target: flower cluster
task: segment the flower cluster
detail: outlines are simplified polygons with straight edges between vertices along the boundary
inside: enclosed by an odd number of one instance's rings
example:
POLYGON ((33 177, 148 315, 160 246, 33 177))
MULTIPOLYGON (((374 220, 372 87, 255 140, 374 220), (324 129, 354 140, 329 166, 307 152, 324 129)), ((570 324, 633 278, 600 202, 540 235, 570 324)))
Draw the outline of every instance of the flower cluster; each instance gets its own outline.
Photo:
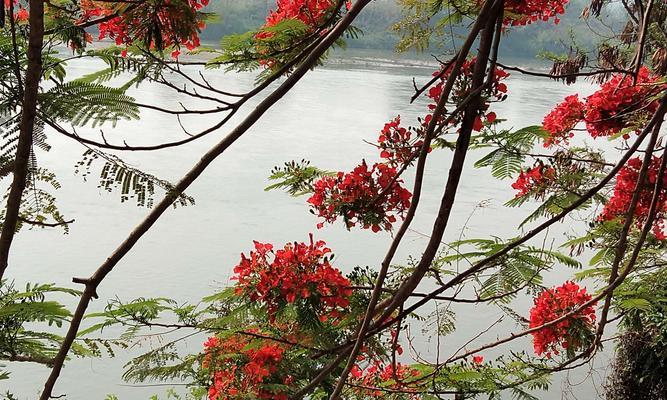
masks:
MULTIPOLYGON (((394 371, 394 365, 390 363, 384 365, 378 361, 374 361, 367 368, 363 369, 356 364, 350 372, 351 381, 355 386, 355 393, 364 398, 384 398, 388 393, 382 389, 399 390, 406 393, 410 393, 411 391, 409 380, 421 375, 419 371, 407 365, 396 363, 394 371), (387 382, 394 382, 388 386, 387 382)), ((416 400, 420 398, 416 393, 409 398, 416 400)))
POLYGON ((27 10, 21 6, 20 6, 18 11, 15 13, 14 18, 17 22, 24 22, 28 21, 29 17, 29 14, 27 10))
POLYGON ((4 8, 9 9, 12 4, 15 10, 18 6, 18 10, 13 15, 15 22, 20 23, 27 22, 29 17, 29 13, 27 9, 23 7, 24 6, 17 1, 19 0, 4 0, 4 8))
POLYGON ((82 23, 99 18, 117 16, 104 21, 99 24, 99 40, 107 38, 114 40, 116 44, 128 46, 138 41, 143 42, 152 48, 160 49, 171 47, 177 47, 171 55, 178 58, 180 46, 185 46, 189 51, 200 45, 199 34, 205 25, 201 20, 198 11, 208 4, 209 0, 177 0, 161 2, 141 2, 132 7, 120 6, 116 3, 105 2, 93 0, 81 0, 80 6, 82 15, 76 23, 82 23))
POLYGON ((634 121, 657 110, 658 102, 651 97, 658 87, 656 83, 658 78, 652 75, 646 67, 642 67, 639 72, 636 84, 633 82, 633 78, 624 74, 616 74, 608 81, 601 85, 599 90, 587 98, 585 120, 587 129, 592 137, 605 136, 610 136, 620 132, 634 121))
POLYGON ((507 0, 505 3, 505 15, 504 24, 513 26, 530 24, 537 21, 548 21, 553 18, 556 25, 560 22, 558 15, 564 14, 565 10, 564 8, 569 0, 507 0))
MULTIPOLYGON (((265 27, 269 27, 274 26, 284 20, 291 19, 296 19, 302 22, 311 28, 315 28, 322 24, 333 8, 337 4, 337 0, 277 0, 276 10, 271 12, 267 17, 265 27)), ((345 3, 350 7, 350 0, 345 3)), ((264 32, 266 35, 268 32, 264 32)))
POLYGON ((205 353, 202 365, 212 380, 208 393, 209 400, 230 400, 250 397, 260 399, 287 400, 288 396, 285 390, 278 389, 280 385, 289 385, 293 379, 291 376, 282 374, 280 364, 283 359, 284 348, 279 344, 268 340, 260 339, 251 342, 250 337, 236 334, 223 339, 216 336, 211 337, 204 343, 205 353))
MULTIPOLYGON (((272 39, 276 36, 275 31, 267 28, 274 27, 287 20, 297 20, 304 24, 306 29, 307 33, 312 33, 327 23, 330 18, 336 10, 338 4, 338 0, 277 0, 276 9, 270 12, 266 19, 265 23, 255 36, 256 42, 257 52, 263 56, 259 61, 260 64, 268 68, 272 68, 279 64, 278 59, 270 55, 274 53, 291 46, 293 42, 285 43, 284 39, 272 44, 272 39)), ((348 9, 351 7, 351 0, 344 2, 348 9)))
POLYGON ((549 134, 544 143, 544 147, 549 147, 555 144, 563 143, 567 144, 569 138, 573 137, 572 129, 584 118, 585 104, 579 100, 577 93, 566 97, 564 101, 556 106, 549 114, 545 116, 542 126, 549 134))
MULTIPOLYGON (((636 127, 640 121, 655 111, 658 105, 653 95, 667 87, 659 82, 659 78, 651 74, 647 67, 641 67, 635 85, 632 76, 624 74, 616 74, 608 81, 601 85, 600 89, 581 102, 576 95, 569 96, 545 117, 543 123, 544 128, 550 134, 543 144, 547 147, 564 141, 573 136, 571 132, 575 125, 581 121, 585 122, 587 130, 593 138, 617 135, 625 129, 636 127)), ((629 137, 626 132, 625 139, 629 137)))
MULTIPOLYGON (((605 206, 599 218, 603 221, 608 221, 620 217, 625 217, 628 212, 634 192, 638 184, 640 189, 639 196, 634 215, 638 226, 642 226, 648 218, 649 211, 653 196, 662 158, 654 157, 648 167, 647 181, 639 183, 639 172, 643 161, 639 158, 633 158, 619 171, 613 194, 605 206)), ((667 239, 664 229, 667 207, 667 175, 663 177, 662 189, 658 197, 655 219, 652 229, 657 239, 662 240, 667 239)))
POLYGON ((288 243, 281 249, 274 251, 272 245, 255 242, 255 251, 251 251, 248 258, 242 253, 240 262, 234 269, 235 276, 231 279, 237 280, 236 289, 237 295, 247 296, 250 300, 266 306, 271 320, 273 321, 277 312, 286 305, 297 303, 311 308, 321 321, 336 320, 342 315, 343 310, 349 306, 349 298, 352 293, 349 280, 343 276, 339 270, 331 266, 327 255, 332 252, 323 241, 314 242, 311 234, 310 243, 288 243))
MULTIPOLYGON (((370 169, 364 161, 352 171, 348 173, 338 172, 336 176, 325 176, 314 182, 314 193, 307 201, 311 206, 315 213, 326 222, 333 223, 339 216, 344 219, 348 227, 352 227, 359 223, 363 228, 371 228, 375 233, 383 229, 390 230, 393 223, 397 220, 396 216, 403 216, 410 206, 411 193, 402 186, 403 181, 396 178, 396 168, 386 164, 376 163, 370 169)), ((317 227, 322 227, 324 223, 319 223, 317 227)))
POLYGON ((525 171, 521 171, 516 181, 510 186, 517 191, 516 197, 521 197, 540 188, 542 188, 545 184, 554 179, 555 175, 555 169, 544 165, 540 163, 525 171))
MULTIPOLYGON (((482 93, 483 100, 482 113, 475 121, 474 130, 479 131, 483 128, 483 122, 482 117, 489 123, 493 123, 496 119, 496 114, 492 112, 487 112, 490 102, 494 100, 498 101, 502 100, 506 97, 507 87, 503 81, 510 75, 501 68, 496 68, 494 72, 494 79, 482 93)), ((455 105, 459 104, 467 98, 472 89, 471 84, 476 59, 475 57, 465 61, 462 67, 459 75, 455 81, 450 97, 449 102, 455 105)), ((430 88, 426 95, 434 102, 428 105, 431 110, 436 109, 436 104, 439 100, 442 94, 445 82, 451 73, 453 68, 453 64, 446 69, 434 72, 433 76, 440 76, 439 82, 430 88)), ((457 125, 462 121, 460 116, 451 120, 451 125, 457 125)), ((428 115, 425 120, 426 125, 430 122, 432 116, 428 115)))
POLYGON ((413 138, 411 130, 401 126, 401 119, 398 115, 397 117, 385 124, 378 139, 378 146, 381 150, 380 157, 387 160, 387 163, 394 167, 399 167, 413 159, 416 152, 418 152, 423 143, 423 140, 413 138))
MULTIPOLYGON (((561 321, 533 332, 534 350, 537 355, 545 354, 549 359, 552 353, 558 355, 560 348, 573 351, 586 344, 593 331, 596 317, 593 303, 576 312, 561 321)), ((581 307, 592 299, 585 289, 573 282, 568 281, 559 287, 545 290, 535 298, 533 307, 530 311, 530 328, 535 328, 558 319, 581 307)))

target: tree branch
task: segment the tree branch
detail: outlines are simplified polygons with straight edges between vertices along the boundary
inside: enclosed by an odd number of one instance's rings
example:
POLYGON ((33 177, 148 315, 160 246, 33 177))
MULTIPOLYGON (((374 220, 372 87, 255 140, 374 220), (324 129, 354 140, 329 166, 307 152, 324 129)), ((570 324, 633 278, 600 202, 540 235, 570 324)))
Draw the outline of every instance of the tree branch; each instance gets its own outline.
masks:
POLYGON ((16 229, 23 191, 25 187, 28 173, 29 159, 33 141, 33 133, 37 109, 39 85, 42 72, 42 49, 44 34, 44 4, 42 0, 30 0, 30 13, 29 20, 30 30, 29 43, 27 52, 28 64, 26 74, 19 138, 15 155, 13 179, 8 197, 5 216, 0 234, 0 280, 3 277, 8 265, 9 253, 16 229))

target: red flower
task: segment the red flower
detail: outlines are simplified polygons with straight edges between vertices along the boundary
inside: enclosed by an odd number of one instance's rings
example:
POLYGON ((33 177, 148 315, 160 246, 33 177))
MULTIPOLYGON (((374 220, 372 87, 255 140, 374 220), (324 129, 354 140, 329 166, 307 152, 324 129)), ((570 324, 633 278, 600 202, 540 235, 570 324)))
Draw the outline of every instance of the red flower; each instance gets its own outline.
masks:
POLYGON ((585 120, 587 129, 592 137, 611 136, 628 127, 632 127, 632 122, 641 119, 640 117, 649 115, 657 109, 658 104, 652 95, 665 88, 665 85, 657 85, 658 77, 652 75, 646 67, 642 67, 639 72, 637 83, 633 84, 633 77, 625 74, 616 74, 608 81, 601 85, 600 89, 586 99, 585 112, 585 120))
MULTIPOLYGON (((628 212, 632 198, 638 183, 642 160, 638 158, 632 158, 618 173, 613 194, 605 206, 598 220, 608 221, 619 217, 624 218, 628 212)), ((642 227, 648 218, 649 211, 652 200, 660 166, 662 159, 654 156, 648 168, 647 180, 639 184, 640 192, 638 202, 635 209, 634 216, 638 227, 642 227)), ((663 188, 658 197, 655 220, 652 228, 654 234, 658 240, 665 240, 664 226, 667 215, 667 174, 663 179, 663 188)))
POLYGON ((142 2, 130 10, 123 12, 116 3, 91 0, 80 0, 80 6, 81 14, 76 23, 84 23, 100 17, 108 17, 120 12, 119 16, 99 23, 99 40, 107 38, 113 39, 118 46, 124 45, 128 46, 136 42, 146 42, 152 48, 159 44, 163 48, 185 46, 189 51, 200 45, 199 33, 205 26, 204 22, 200 19, 199 10, 208 4, 209 0, 189 0, 182 2, 142 2), (152 22, 151 29, 147 28, 146 20, 152 22), (155 32, 155 28, 159 29, 159 33, 155 32))
POLYGON ((540 163, 525 171, 521 171, 516 181, 510 186, 517 191, 516 197, 521 197, 532 192, 536 192, 535 194, 539 195, 542 189, 544 189, 547 183, 553 180, 555 176, 555 170, 551 167, 547 167, 540 163))
POLYGON ((15 20, 19 22, 24 22, 28 20, 29 19, 29 15, 28 11, 24 8, 23 7, 19 7, 19 9, 17 13, 15 15, 15 20))
POLYGON ((411 193, 402 186, 403 181, 395 178, 397 172, 395 168, 385 164, 376 163, 369 169, 367 163, 363 162, 350 173, 338 172, 336 176, 326 176, 314 182, 314 193, 307 201, 311 206, 316 215, 323 218, 325 222, 333 223, 338 217, 342 217, 349 228, 359 224, 364 228, 371 228, 375 233, 382 229, 390 230, 393 223, 397 220, 396 216, 403 216, 410 206, 411 193))
POLYGON ((234 269, 235 275, 232 279, 237 280, 236 293, 248 297, 251 301, 266 305, 272 321, 278 310, 286 305, 298 302, 311 308, 322 321, 331 320, 335 323, 349 305, 349 298, 352 293, 349 280, 344 277, 339 270, 331 266, 327 255, 332 252, 323 241, 313 242, 312 235, 310 243, 289 243, 274 253, 272 245, 255 242, 255 251, 251 251, 248 258, 242 253, 240 262, 234 269))
POLYGON ((412 138, 412 134, 410 129, 401 126, 401 119, 399 114, 396 118, 385 124, 378 139, 378 146, 381 150, 380 157, 387 160, 387 163, 394 167, 400 167, 405 163, 411 160, 423 144, 423 140, 416 140, 412 138))
POLYGON ((477 356, 473 356, 473 363, 479 365, 481 365, 484 361, 484 357, 479 355, 475 355, 477 356))
MULTIPOLYGON (((280 365, 283 359, 284 348, 279 344, 266 339, 250 340, 248 336, 237 334, 222 339, 215 336, 211 337, 204 343, 205 351, 202 367, 208 371, 212 380, 208 393, 209 400, 229 400, 236 399, 240 396, 249 396, 260 399, 287 400, 288 396, 284 391, 275 389, 277 384, 290 382, 293 378, 289 375, 282 377, 280 365)), ((255 330, 251 330, 252 333, 260 333, 255 330)))
MULTIPOLYGON (((275 11, 271 11, 267 17, 265 27, 274 26, 286 19, 296 19, 313 28, 318 26, 323 23, 328 14, 337 3, 335 0, 277 0, 276 4, 277 8, 275 11)), ((349 9, 350 2, 348 0, 347 4, 349 9)))
POLYGON ((504 4, 507 11, 504 21, 504 25, 526 25, 540 20, 547 21, 553 17, 554 23, 558 24, 560 20, 556 16, 565 12, 564 6, 568 3, 568 0, 507 0, 504 4))
MULTIPOLYGON (((307 26, 311 33, 326 22, 338 3, 336 0, 277 0, 276 5, 276 10, 270 12, 262 29, 255 35, 255 39, 261 40, 273 38, 274 32, 265 31, 264 28, 273 27, 286 20, 299 20, 307 26)), ((260 64, 270 67, 275 64, 275 59, 268 58, 260 60, 260 64)), ((345 5, 349 9, 352 1, 348 0, 345 5)))
POLYGON ((556 106, 543 120, 543 128, 549 133, 549 137, 544 140, 544 147, 548 147, 561 142, 567 143, 568 139, 573 136, 572 130, 584 117, 584 103, 578 100, 578 95, 577 94, 566 97, 564 101, 556 106))
MULTIPOLYGON (((487 111, 491 102, 503 100, 507 91, 507 86, 501 81, 509 77, 509 74, 500 68, 496 68, 492 83, 486 87, 482 93, 483 100, 482 115, 478 116, 474 123, 473 129, 480 132, 484 125, 482 119, 486 112, 485 119, 490 124, 494 122, 497 118, 496 114, 492 112, 486 113, 487 111)), ((465 61, 462 66, 461 71, 455 82, 448 102, 455 106, 459 104, 468 96, 472 89, 471 87, 473 70, 476 62, 476 57, 465 61)), ((441 78, 435 86, 432 86, 426 94, 434 103, 429 104, 429 109, 434 110, 442 94, 444 83, 448 78, 452 71, 453 65, 451 65, 444 72, 440 71, 436 71, 432 74, 436 76, 441 74, 441 78)), ((450 122, 452 126, 456 126, 460 124, 461 120, 461 115, 450 122)), ((424 121, 424 125, 428 124, 432 118, 432 115, 428 114, 424 121)))
POLYGON ((373 398, 384 398, 387 393, 381 390, 375 390, 370 388, 384 388, 394 390, 400 390, 401 392, 409 394, 409 399, 416 400, 421 398, 417 393, 417 389, 412 387, 409 381, 420 375, 419 371, 407 365, 397 363, 395 371, 392 364, 383 364, 377 360, 368 365, 364 370, 356 364, 351 371, 351 381, 360 387, 353 389, 356 394, 364 397, 373 398))
MULTIPOLYGON (((583 345, 582 338, 591 334, 594 328, 595 318, 594 304, 591 304, 560 322, 538 330, 532 333, 534 344, 534 350, 537 355, 545 354, 547 358, 551 357, 551 353, 559 354, 559 348, 571 349, 573 350, 583 345)), ((578 308, 592 299, 585 288, 580 288, 576 283, 568 281, 559 287, 543 291, 534 301, 534 305, 530 312, 530 328, 535 328, 560 318, 578 308)))

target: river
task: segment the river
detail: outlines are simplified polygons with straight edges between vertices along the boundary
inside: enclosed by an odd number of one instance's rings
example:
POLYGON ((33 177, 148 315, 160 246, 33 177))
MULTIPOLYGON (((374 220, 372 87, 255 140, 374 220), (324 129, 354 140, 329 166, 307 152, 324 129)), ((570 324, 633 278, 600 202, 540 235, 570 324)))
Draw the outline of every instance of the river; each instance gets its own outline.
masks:
MULTIPOLYGON (((406 123, 425 113, 424 102, 408 103, 413 91, 412 78, 425 83, 434 68, 421 62, 412 64, 368 56, 342 59, 310 73, 221 157, 187 190, 196 200, 196 205, 169 210, 103 282, 91 311, 102 309, 108 299, 116 297, 126 300, 142 296, 168 296, 180 302, 195 301, 226 284, 241 252, 250 251, 253 239, 278 244, 296 240, 307 241, 309 231, 327 242, 337 255, 335 265, 347 272, 357 265, 377 266, 390 242, 390 234, 356 230, 346 231, 340 223, 317 230, 315 217, 308 213, 304 198, 292 198, 278 191, 264 192, 270 168, 287 160, 307 158, 322 169, 349 170, 363 158, 370 162, 377 159, 377 152, 363 140, 375 141, 384 123, 399 114, 406 123)), ((41 164, 56 173, 63 187, 55 192, 61 210, 66 217, 77 219, 66 236, 59 229, 21 231, 12 249, 8 276, 22 286, 26 282, 51 282, 70 287, 72 276, 86 277, 104 260, 146 214, 148 209, 137 207, 132 199, 121 204, 118 192, 109 193, 97 187, 98 163, 86 180, 74 170, 84 150, 78 143, 52 132, 48 134, 53 151, 37 154, 41 164)), ((507 208, 502 204, 514 195, 509 182, 493 180, 488 170, 476 170, 471 166, 483 153, 471 154, 445 239, 495 236, 508 238, 517 234, 516 226, 530 210, 507 208)), ((166 387, 138 387, 121 382, 122 366, 130 354, 119 349, 116 359, 84 359, 68 361, 54 394, 73 399, 102 399, 111 392, 123 400, 147 399, 153 393, 164 394, 166 387)), ((569 87, 557 82, 514 74, 508 79, 509 99, 492 107, 509 128, 539 124, 543 116, 563 97, 574 92, 590 93, 592 87, 584 81, 569 87)), ((451 153, 438 150, 429 158, 422 201, 416 218, 395 259, 404 263, 409 255, 418 256, 424 247, 441 197, 451 153)), ((241 114, 226 127, 183 147, 145 153, 130 153, 121 155, 132 165, 173 182, 185 173, 211 145, 223 137, 240 118, 241 114)), ((113 143, 146 144, 180 138, 184 135, 173 118, 145 111, 142 120, 105 128, 105 137, 113 143)), ((443 352, 452 351, 503 314, 496 307, 469 307, 458 313, 456 333, 442 340, 443 352)), ((570 380, 580 385, 566 385, 568 377, 558 376, 549 393, 538 393, 539 399, 594 399, 599 388, 600 376, 587 370, 571 374, 570 380)), ((35 398, 48 372, 43 366, 11 365, 12 379, 0 382, 0 389, 12 391, 20 399, 35 398)), ((130 92, 142 101, 176 108, 183 99, 167 88, 147 84, 130 92)), ((252 86, 254 74, 227 74, 216 70, 205 72, 209 80, 227 91, 242 91, 252 86)), ((519 328, 507 320, 474 343, 489 342, 519 328)), ((209 115, 182 119, 189 132, 203 128, 220 118, 209 115)), ((436 340, 413 329, 417 351, 431 355, 436 340)), ((69 71, 75 75, 93 72, 103 65, 89 61, 70 62, 69 71)), ((572 276, 574 271, 561 267, 548 275, 547 284, 556 284, 572 276)), ((518 310, 527 316, 530 298, 517 303, 518 310)), ((511 348, 531 350, 530 340, 523 340, 511 348)), ((188 342, 189 351, 199 351, 200 340, 188 342)), ((567 226, 560 226, 550 233, 558 239, 567 226)), ((260 99, 252 99, 240 114, 252 109, 260 99)), ((96 129, 79 132, 99 139, 96 129)), ((147 349, 156 339, 147 339, 142 342, 147 349)))

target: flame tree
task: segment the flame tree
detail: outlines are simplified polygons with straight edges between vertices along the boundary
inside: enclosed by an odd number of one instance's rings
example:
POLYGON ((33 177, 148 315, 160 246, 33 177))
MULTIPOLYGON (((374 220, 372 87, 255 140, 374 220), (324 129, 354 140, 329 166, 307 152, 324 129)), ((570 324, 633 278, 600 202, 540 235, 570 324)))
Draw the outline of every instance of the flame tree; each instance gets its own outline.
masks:
MULTIPOLYGON (((240 138, 311 69, 321 64, 330 49, 359 34, 353 22, 371 0, 278 0, 263 25, 251 32, 224 38, 219 49, 200 48, 199 34, 207 18, 204 0, 145 0, 134 2, 7 0, 2 7, 3 138, 3 176, 12 174, 0 240, 0 274, 7 270, 12 238, 21 225, 67 226, 53 195, 36 187, 36 182, 55 184, 55 176, 37 165, 34 147, 48 149, 48 133, 68 137, 84 146, 86 163, 99 159, 139 184, 119 186, 126 197, 132 189, 152 210, 89 277, 72 279, 83 291, 40 285, 21 291, 4 282, 2 359, 43 363, 51 369, 40 399, 49 399, 69 354, 88 354, 74 339, 112 325, 125 326, 134 336, 144 329, 190 330, 209 334, 199 353, 183 355, 173 341, 130 362, 124 377, 131 381, 179 379, 188 386, 187 397, 216 399, 364 399, 373 398, 424 399, 485 394, 493 398, 508 390, 517 398, 532 398, 531 391, 548 388, 550 374, 590 364, 610 337, 608 324, 619 319, 630 329, 648 321, 661 338, 660 327, 654 320, 665 301, 663 266, 666 150, 660 134, 667 106, 666 4, 652 1, 616 4, 595 0, 584 11, 582 19, 598 18, 606 7, 622 8, 629 18, 623 30, 603 41, 593 52, 573 46, 567 55, 554 56, 551 72, 530 71, 504 64, 498 55, 501 42, 512 40, 512 31, 529 24, 559 24, 568 1, 458 1, 402 0, 407 19, 396 26, 403 35, 402 46, 423 47, 424 41, 449 43, 447 26, 464 24, 468 34, 444 52, 440 66, 422 86, 415 83, 413 99, 429 99, 422 116, 409 126, 400 116, 378 124, 375 161, 361 160, 352 171, 325 171, 306 162, 289 161, 271 172, 272 187, 304 198, 304 208, 320 218, 316 228, 337 223, 343 228, 393 232, 385 256, 377 265, 344 275, 326 243, 310 234, 286 244, 254 243, 234 267, 233 284, 196 305, 179 305, 165 298, 110 302, 91 327, 82 328, 82 321, 103 280, 171 205, 190 202, 184 192, 200 174, 240 138), (442 244, 471 151, 487 151, 474 167, 485 168, 502 184, 517 191, 506 206, 535 208, 519 227, 532 226, 515 237, 498 238, 490 228, 488 236, 442 244), (504 332, 494 323, 445 357, 426 354, 410 359, 402 353, 421 310, 435 307, 438 337, 456 331, 451 303, 462 306, 497 305, 518 324, 516 332, 504 332), (592 79, 597 89, 589 96, 573 92, 544 117, 542 125, 513 130, 500 128, 504 118, 493 108, 512 94, 509 74, 525 74, 572 83, 581 78, 592 79), (226 128, 228 132, 174 185, 132 168, 107 151, 155 151, 184 144, 226 128), (428 157, 435 151, 452 152, 439 208, 423 252, 406 266, 397 266, 396 254, 419 209, 428 157), (170 115, 179 122, 204 114, 219 115, 219 121, 198 132, 184 131, 182 140, 138 146, 113 140, 113 123, 122 119, 138 119, 144 110, 170 115), (191 75, 181 65, 260 71, 257 86, 246 93, 232 93, 211 84, 203 74, 191 75), (206 101, 207 107, 168 109, 127 96, 127 87, 147 83, 162 85, 188 97, 206 101), (538 243, 555 223, 583 218, 589 224, 554 250, 538 243), (72 57, 103 59, 108 68, 76 80, 67 78, 67 63, 72 57), (556 268, 581 267, 587 257, 591 266, 557 287, 543 287, 542 273, 556 268), (34 334, 24 326, 39 320, 66 326, 64 336, 34 334), (80 298, 73 314, 45 297, 57 290, 80 298), (265 92, 259 104, 235 127, 226 126, 249 99, 265 92), (592 142, 615 141, 614 155, 595 147, 570 144, 589 135, 592 142), (533 339, 533 351, 513 352, 507 344, 526 336, 533 339), (512 310, 510 301, 519 296, 533 297, 531 310, 512 310), (110 79, 131 71, 130 80, 120 87, 106 86, 110 79), (95 36, 115 42, 114 46, 90 49, 95 36), (208 55, 206 62, 182 61, 188 52, 208 55), (498 338, 485 344, 471 344, 492 329, 498 338), (150 198, 156 186, 166 190, 162 199, 154 203, 150 198), (55 48, 67 44, 74 54, 64 58, 55 48), (492 348, 505 354, 493 360, 483 354, 492 348), (109 127, 97 137, 90 130, 106 123, 109 127), (417 291, 426 282, 435 289, 427 293, 417 291), (33 192, 47 200, 25 201, 33 192), (185 86, 173 84, 174 78, 186 79, 185 86), (411 188, 403 178, 412 173, 411 188)), ((656 396, 662 383, 655 377, 647 396, 656 396)), ((625 375, 626 381, 640 381, 642 376, 625 375)))

